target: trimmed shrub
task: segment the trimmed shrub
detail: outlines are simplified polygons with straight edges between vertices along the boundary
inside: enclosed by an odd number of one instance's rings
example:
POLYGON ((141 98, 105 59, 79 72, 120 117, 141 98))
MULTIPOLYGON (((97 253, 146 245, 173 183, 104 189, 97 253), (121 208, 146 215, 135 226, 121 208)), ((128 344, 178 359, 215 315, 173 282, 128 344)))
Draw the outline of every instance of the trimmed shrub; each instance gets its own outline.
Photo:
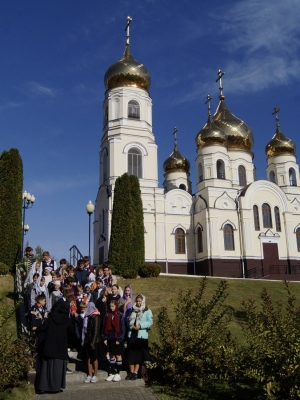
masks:
POLYGON ((124 277, 122 278, 129 279, 133 279, 137 278, 138 273, 137 273, 136 269, 125 269, 127 270, 123 270, 122 276, 124 277))
POLYGON ((12 270, 19 258, 20 249, 22 237, 22 198, 23 176, 23 166, 21 157, 17 149, 11 149, 8 151, 3 151, 0 157, 0 225, 2 229, 0 237, 0 260, 6 264, 12 270))
POLYGON ((138 272, 140 277, 144 278, 151 277, 158 277, 162 270, 161 266, 159 264, 155 263, 146 263, 141 267, 140 267, 138 272))
POLYGON ((9 272, 9 267, 4 263, 0 262, 0 275, 7 275, 9 272))
POLYGON ((144 264, 145 258, 144 231, 143 210, 139 181, 137 177, 132 175, 124 174, 116 180, 114 195, 111 232, 110 244, 108 257, 109 261, 114 267, 115 273, 124 277, 132 278, 137 276, 139 267, 144 264))

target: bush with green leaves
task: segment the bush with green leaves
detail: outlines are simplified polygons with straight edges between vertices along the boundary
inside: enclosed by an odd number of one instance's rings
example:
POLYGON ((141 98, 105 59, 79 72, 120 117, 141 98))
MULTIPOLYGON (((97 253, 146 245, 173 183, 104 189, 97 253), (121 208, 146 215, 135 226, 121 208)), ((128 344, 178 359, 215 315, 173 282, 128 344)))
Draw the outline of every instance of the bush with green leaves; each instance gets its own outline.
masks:
POLYGON ((160 338, 159 344, 154 344, 154 359, 150 372, 151 378, 161 380, 170 387, 176 387, 191 386, 203 389, 212 388, 221 376, 226 376, 227 367, 234 351, 235 343, 232 338, 228 327, 231 317, 231 310, 225 305, 227 282, 221 281, 212 297, 207 302, 204 298, 206 286, 206 279, 202 279, 196 294, 192 294, 191 290, 180 293, 176 302, 172 302, 174 313, 172 318, 169 313, 169 307, 162 307, 157 318, 157 326, 160 338))
MULTIPOLYGON (((20 385, 24 383, 24 379, 33 363, 32 348, 28 343, 28 341, 23 337, 13 340, 11 333, 2 333, 0 335, 0 391, 20 385)), ((8 319, 12 317, 16 312, 17 307, 13 307, 8 310, 4 307, 0 298, 0 332, 8 319)))
POLYGON ((252 385, 260 388, 266 399, 270 400, 295 399, 300 399, 300 337, 299 333, 300 325, 300 312, 299 303, 292 292, 288 283, 285 283, 287 294, 287 301, 285 305, 278 302, 274 303, 266 288, 262 290, 261 297, 261 305, 257 305, 253 300, 244 301, 243 304, 246 315, 245 322, 241 325, 248 345, 244 348, 238 373, 235 379, 242 384, 245 380, 252 381, 252 385))
POLYGON ((145 263, 144 265, 139 268, 138 272, 140 277, 144 278, 151 277, 158 277, 162 270, 161 266, 159 264, 155 263, 145 263))
POLYGON ((0 275, 7 275, 9 272, 9 268, 5 263, 1 262, 0 263, 0 275))

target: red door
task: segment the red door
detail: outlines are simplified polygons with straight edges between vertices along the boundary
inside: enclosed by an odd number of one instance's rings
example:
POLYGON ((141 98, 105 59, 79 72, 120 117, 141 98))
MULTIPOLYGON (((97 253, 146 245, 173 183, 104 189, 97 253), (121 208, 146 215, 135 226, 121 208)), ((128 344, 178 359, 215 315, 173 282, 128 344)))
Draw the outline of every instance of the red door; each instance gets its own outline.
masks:
MULTIPOLYGON (((263 259, 264 273, 265 275, 270 273, 271 272, 269 267, 272 266, 279 266, 279 260, 278 247, 276 243, 263 243, 263 259)), ((275 272, 274 270, 273 273, 275 272)))

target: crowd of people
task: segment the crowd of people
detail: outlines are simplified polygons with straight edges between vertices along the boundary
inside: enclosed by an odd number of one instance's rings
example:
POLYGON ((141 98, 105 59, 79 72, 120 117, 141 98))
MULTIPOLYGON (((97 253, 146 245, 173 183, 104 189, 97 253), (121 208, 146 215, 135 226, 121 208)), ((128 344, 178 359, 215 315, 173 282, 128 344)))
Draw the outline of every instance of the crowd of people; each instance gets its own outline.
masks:
POLYGON ((153 323, 152 311, 145 305, 145 296, 138 294, 134 299, 131 285, 126 285, 123 290, 117 283, 117 278, 106 263, 95 268, 90 264, 90 258, 86 256, 79 260, 76 266, 68 265, 66 259, 61 259, 58 266, 47 251, 43 252, 41 262, 35 261, 32 248, 27 247, 25 255, 27 262, 23 274, 24 302, 29 331, 33 332, 36 338, 36 388, 38 392, 58 392, 66 387, 66 373, 71 373, 67 365, 68 359, 68 350, 77 351, 79 359, 86 360, 87 366, 87 376, 84 383, 94 383, 98 381, 98 360, 106 361, 108 373, 106 380, 117 382, 121 380, 120 372, 126 355, 127 372, 126 380, 137 380, 140 366, 150 362, 150 356, 148 348, 148 332, 153 323))

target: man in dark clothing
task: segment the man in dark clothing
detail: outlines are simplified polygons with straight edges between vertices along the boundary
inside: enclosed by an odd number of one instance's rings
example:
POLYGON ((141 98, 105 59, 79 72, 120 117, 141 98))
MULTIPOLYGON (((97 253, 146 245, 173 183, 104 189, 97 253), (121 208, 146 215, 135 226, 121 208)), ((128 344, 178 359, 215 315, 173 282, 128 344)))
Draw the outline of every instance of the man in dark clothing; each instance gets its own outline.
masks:
POLYGON ((78 262, 78 265, 75 271, 75 278, 76 282, 80 284, 81 286, 85 287, 85 285, 87 282, 88 277, 88 273, 87 270, 84 269, 84 262, 81 258, 78 262))

